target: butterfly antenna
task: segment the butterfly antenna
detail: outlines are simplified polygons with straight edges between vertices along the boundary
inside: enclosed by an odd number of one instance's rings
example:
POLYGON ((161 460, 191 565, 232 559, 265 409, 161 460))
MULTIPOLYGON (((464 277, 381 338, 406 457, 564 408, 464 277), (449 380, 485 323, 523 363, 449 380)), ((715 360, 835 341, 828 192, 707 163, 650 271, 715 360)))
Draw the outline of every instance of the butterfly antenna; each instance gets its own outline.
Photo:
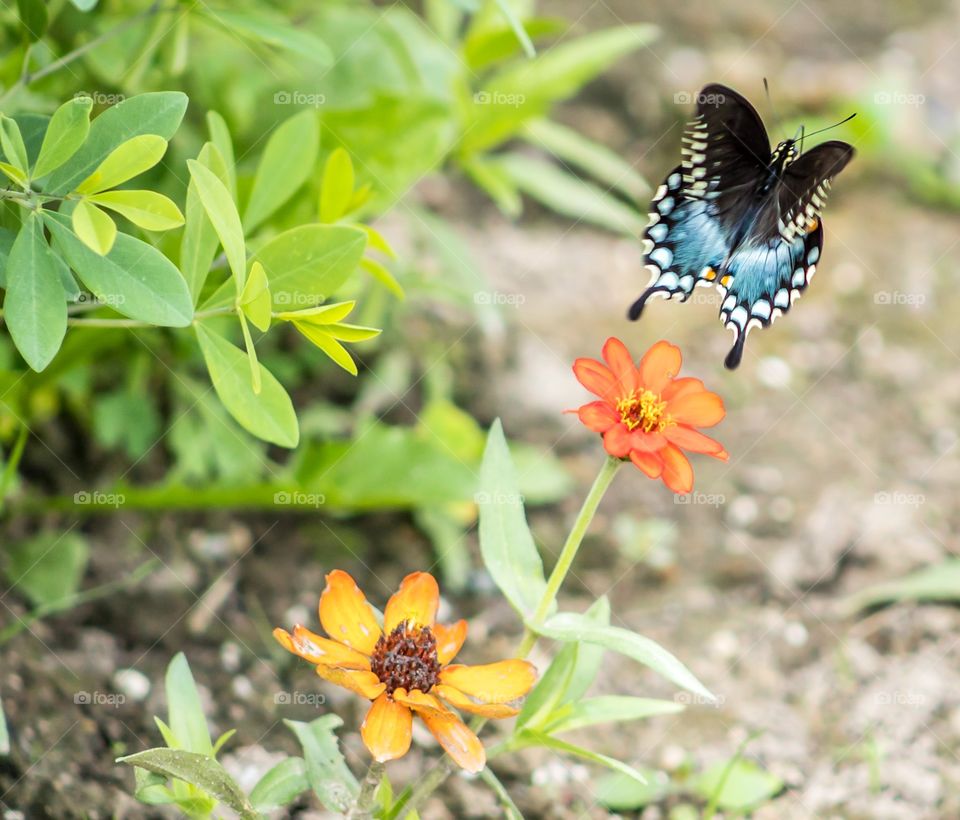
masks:
POLYGON ((763 79, 763 84, 772 118, 777 128, 785 138, 785 134, 782 127, 782 122, 779 117, 773 104, 768 81, 765 76, 763 79))
POLYGON ((834 124, 810 133, 805 136, 813 136, 827 131, 842 125, 851 120, 857 116, 856 111, 848 116, 844 119, 834 124))

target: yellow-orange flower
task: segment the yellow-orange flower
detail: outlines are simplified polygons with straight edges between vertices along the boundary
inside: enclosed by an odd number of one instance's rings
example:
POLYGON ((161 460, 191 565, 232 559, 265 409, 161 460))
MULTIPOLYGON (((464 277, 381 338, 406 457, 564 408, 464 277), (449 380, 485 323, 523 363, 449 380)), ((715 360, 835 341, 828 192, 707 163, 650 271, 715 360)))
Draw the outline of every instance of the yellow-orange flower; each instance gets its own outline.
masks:
POLYGON ((600 398, 577 409, 581 422, 592 431, 602 434, 604 447, 609 455, 624 460, 628 459, 649 477, 660 478, 674 493, 687 494, 693 489, 693 469, 682 450, 706 454, 725 461, 729 455, 720 443, 694 429, 713 426, 724 418, 725 411, 722 399, 716 394, 707 390, 698 378, 677 378, 683 359, 679 348, 665 341, 658 341, 646 353, 636 366, 626 347, 619 339, 611 338, 604 345, 602 354, 606 364, 587 358, 577 359, 573 366, 574 373, 582 385, 600 398))
POLYGON ((440 597, 437 582, 429 573, 418 572, 408 575, 386 605, 382 629, 370 605, 351 575, 337 569, 326 576, 327 583, 319 602, 319 620, 328 637, 320 636, 297 624, 291 633, 277 627, 273 633, 278 642, 293 653, 315 664, 318 675, 373 701, 361 728, 361 737, 373 757, 381 762, 404 756, 411 744, 413 714, 417 713, 440 744, 461 768, 478 773, 486 764, 485 750, 476 735, 449 706, 492 719, 514 716, 520 711, 511 704, 528 693, 536 679, 536 669, 526 660, 515 659, 477 666, 450 664, 466 639, 467 625, 463 619, 448 627, 435 622, 440 597))

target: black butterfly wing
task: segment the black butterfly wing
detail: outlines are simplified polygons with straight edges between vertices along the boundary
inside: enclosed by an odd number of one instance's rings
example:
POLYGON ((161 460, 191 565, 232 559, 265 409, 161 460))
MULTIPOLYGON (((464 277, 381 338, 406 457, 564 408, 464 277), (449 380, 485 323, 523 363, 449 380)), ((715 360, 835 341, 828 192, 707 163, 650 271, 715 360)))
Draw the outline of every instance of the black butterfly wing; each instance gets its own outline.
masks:
POLYGON ((753 192, 763 177, 770 150, 767 135, 757 112, 743 96, 723 85, 713 84, 704 87, 698 96, 697 114, 684 131, 681 164, 669 174, 654 196, 645 235, 645 263, 652 273, 650 285, 630 308, 630 319, 638 319, 647 300, 655 296, 687 300, 696 284, 716 284, 720 269, 738 239, 737 232, 751 204, 753 192))
POLYGON ((823 232, 820 217, 832 179, 852 160, 855 151, 848 143, 829 141, 815 147, 787 166, 775 191, 753 223, 751 230, 730 256, 726 266, 727 286, 720 312, 721 322, 734 333, 734 344, 724 362, 732 370, 739 365, 747 335, 752 328, 769 326, 776 318, 788 311, 812 280, 822 250, 823 232))

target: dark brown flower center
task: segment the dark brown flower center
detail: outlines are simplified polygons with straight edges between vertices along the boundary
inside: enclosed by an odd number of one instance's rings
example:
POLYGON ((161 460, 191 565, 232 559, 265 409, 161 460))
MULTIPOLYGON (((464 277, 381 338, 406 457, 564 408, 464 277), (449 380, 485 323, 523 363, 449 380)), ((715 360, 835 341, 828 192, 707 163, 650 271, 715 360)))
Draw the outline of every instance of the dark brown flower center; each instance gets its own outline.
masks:
POLYGON ((391 694, 399 687, 408 691, 416 689, 426 693, 439 681, 440 664, 438 659, 436 639, 429 627, 403 623, 393 629, 391 633, 380 637, 371 656, 371 669, 386 686, 386 693, 391 694))

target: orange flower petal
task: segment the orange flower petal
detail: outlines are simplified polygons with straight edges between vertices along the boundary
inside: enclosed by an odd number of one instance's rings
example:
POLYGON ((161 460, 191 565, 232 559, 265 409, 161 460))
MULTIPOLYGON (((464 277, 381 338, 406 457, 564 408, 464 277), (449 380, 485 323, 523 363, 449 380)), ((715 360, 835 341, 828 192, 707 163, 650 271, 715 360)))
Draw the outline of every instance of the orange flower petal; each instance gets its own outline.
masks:
POLYGON ((616 392, 616 379, 609 369, 598 361, 587 358, 579 358, 574 362, 573 369, 574 373, 579 382, 587 389, 602 399, 607 398, 616 392))
POLYGON ((580 421, 589 429, 598 433, 604 433, 620 421, 620 417, 610 405, 601 401, 595 401, 582 406, 577 411, 580 421))
POLYGON ((618 393, 625 395, 630 393, 640 387, 639 374, 630 354, 623 342, 612 336, 605 343, 602 350, 603 357, 618 382, 618 393))
POLYGON ((367 671, 346 670, 318 664, 315 668, 318 675, 328 681, 347 689, 368 699, 373 700, 383 693, 386 687, 373 672, 367 671))
POLYGON ((689 427, 677 425, 665 429, 663 435, 673 444, 687 451, 715 455, 724 452, 723 444, 689 427))
POLYGON ((340 643, 318 635, 300 625, 296 625, 292 635, 281 628, 274 629, 273 634, 277 641, 289 651, 315 664, 322 664, 347 669, 370 670, 370 662, 367 656, 340 643))
POLYGON ((381 634, 378 622, 370 605, 352 577, 344 571, 336 570, 326 576, 327 585, 320 596, 319 611, 320 621, 324 629, 330 637, 367 655, 372 652, 381 634))
POLYGON ((650 453, 640 452, 635 450, 630 452, 630 458, 633 464, 649 477, 655 479, 660 477, 663 471, 663 461, 658 455, 650 453))
POLYGON ((432 628, 437 644, 437 653, 439 664, 444 665, 450 662, 456 655, 464 643, 467 633, 467 623, 464 619, 448 626, 437 624, 432 628))
POLYGON ((682 356, 679 348, 665 341, 661 340, 652 346, 643 357, 639 365, 639 376, 641 385, 655 394, 661 394, 670 382, 679 372, 682 362, 682 356))
POLYGON ((452 665, 440 670, 440 683, 452 686, 482 703, 507 703, 525 695, 532 688, 537 676, 536 668, 529 662, 519 659, 511 659, 489 664, 476 666, 452 665))
POLYGON ((418 690, 409 692, 399 689, 394 692, 395 699, 417 712, 427 727, 444 749, 460 767, 472 773, 476 773, 482 770, 486 764, 485 750, 474 732, 468 728, 456 714, 445 707, 435 698, 418 690))
POLYGON ((678 494, 688 494, 693 488, 693 469, 686 457, 675 445, 668 445, 660 453, 664 463, 662 478, 663 482, 674 492, 678 494))
POLYGON ((617 458, 626 458, 629 454, 631 447, 631 439, 630 434, 625 425, 619 424, 606 431, 603 435, 603 442, 606 452, 610 455, 617 458))
POLYGON ((707 427, 715 425, 725 417, 725 411, 722 399, 715 393, 707 391, 687 393, 669 402, 667 411, 677 423, 698 427, 707 427))
POLYGON ((667 441, 663 434, 656 432, 648 433, 638 429, 632 432, 629 438, 631 450, 650 453, 656 452, 666 446, 667 441))
POLYGON ((394 701, 385 692, 377 697, 370 708, 361 726, 361 735, 364 743, 376 761, 383 762, 401 757, 409 750, 412 737, 412 713, 409 708, 394 701))
POLYGON ((663 390, 661 394, 661 400, 668 401, 690 393, 706 391, 704 384, 700 379, 688 377, 673 379, 663 390))
POLYGON ((442 684, 437 684, 431 690, 438 697, 460 710, 490 718, 508 718, 519 714, 520 709, 504 704, 485 704, 475 702, 459 690, 450 686, 442 684))
POLYGON ((436 581, 430 573, 416 572, 406 576, 401 583, 399 590, 389 599, 384 612, 384 630, 388 634, 398 625, 405 622, 412 622, 419 625, 433 628, 439 603, 439 589, 436 581))

